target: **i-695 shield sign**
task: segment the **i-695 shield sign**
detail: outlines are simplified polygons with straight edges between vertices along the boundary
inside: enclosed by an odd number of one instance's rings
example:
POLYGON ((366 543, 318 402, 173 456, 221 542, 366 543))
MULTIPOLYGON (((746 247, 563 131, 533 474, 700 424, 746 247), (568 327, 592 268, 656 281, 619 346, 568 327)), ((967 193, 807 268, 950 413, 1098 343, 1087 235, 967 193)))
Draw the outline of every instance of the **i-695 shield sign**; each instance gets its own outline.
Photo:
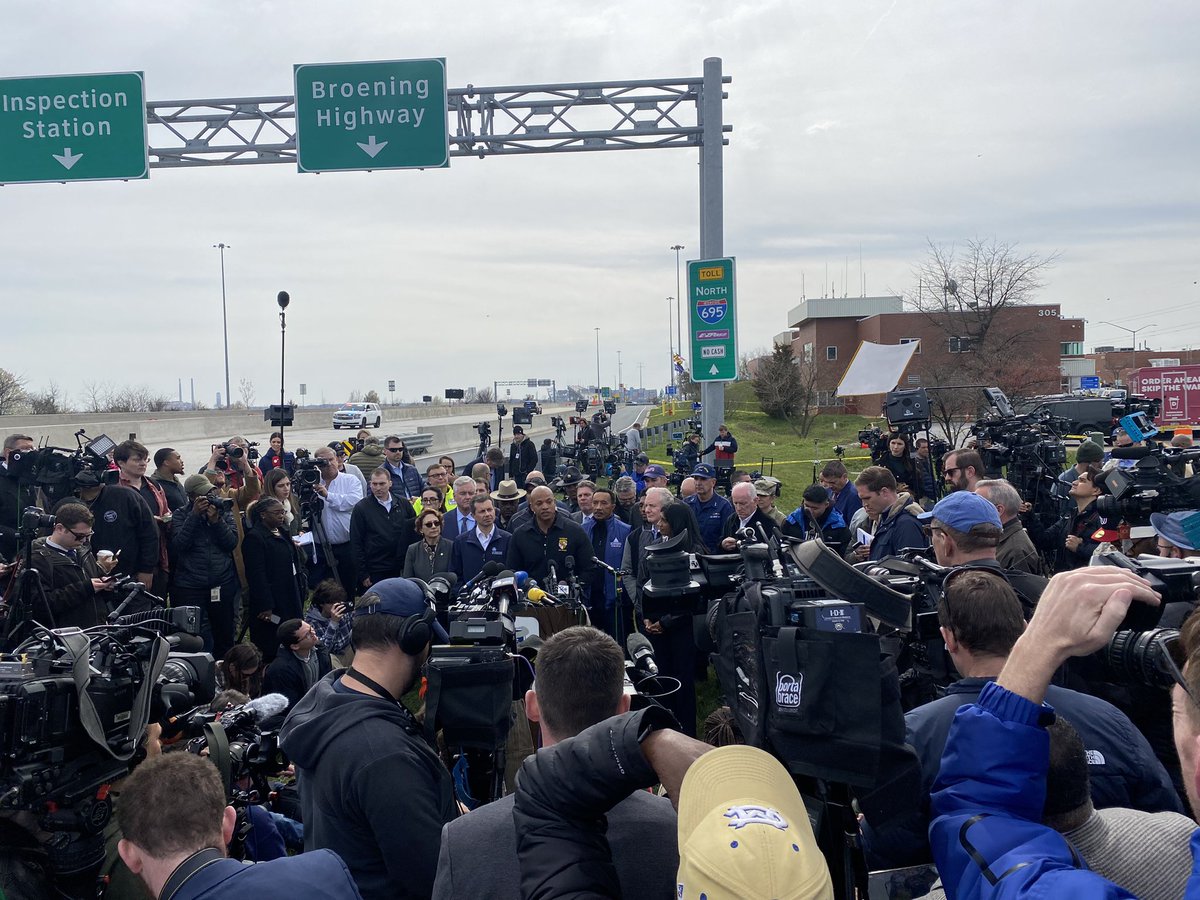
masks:
POLYGON ((737 373, 735 276, 735 262, 732 257, 712 260, 688 261, 689 323, 691 350, 690 368, 692 380, 697 382, 736 381, 737 373))

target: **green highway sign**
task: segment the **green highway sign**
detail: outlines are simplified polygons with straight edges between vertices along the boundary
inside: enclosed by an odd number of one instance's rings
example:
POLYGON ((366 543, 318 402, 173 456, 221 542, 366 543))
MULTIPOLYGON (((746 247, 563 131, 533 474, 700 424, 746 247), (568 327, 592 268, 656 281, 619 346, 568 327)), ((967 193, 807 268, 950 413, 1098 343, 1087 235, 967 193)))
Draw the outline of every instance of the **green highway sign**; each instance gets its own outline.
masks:
POLYGON ((688 261, 688 295, 690 348, 690 377, 696 382, 734 381, 737 377, 735 262, 733 258, 688 261))
POLYGON ((348 171, 445 167, 449 165, 449 145, 447 115, 447 84, 444 58, 326 64, 294 65, 297 161, 299 172, 348 171))
POLYGON ((43 76, 0 79, 0 183, 26 183, 140 179, 148 177, 147 125, 144 80, 142 72, 43 76))

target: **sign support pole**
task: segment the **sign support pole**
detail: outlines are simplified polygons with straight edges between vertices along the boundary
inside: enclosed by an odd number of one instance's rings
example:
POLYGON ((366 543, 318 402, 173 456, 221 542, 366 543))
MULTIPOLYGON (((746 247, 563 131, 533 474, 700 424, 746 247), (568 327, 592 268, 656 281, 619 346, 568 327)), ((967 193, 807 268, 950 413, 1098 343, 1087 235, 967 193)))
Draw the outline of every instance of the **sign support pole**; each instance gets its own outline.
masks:
MULTIPOLYGON (((723 145, 722 98, 723 94, 722 63, 720 58, 706 58, 704 62, 702 91, 699 107, 699 115, 702 132, 699 169, 700 173, 700 259, 713 259, 723 257, 723 168, 722 155, 723 145)), ((724 400, 725 386, 723 382, 703 382, 701 388, 703 441, 705 445, 716 437, 718 425, 724 420, 724 400)))

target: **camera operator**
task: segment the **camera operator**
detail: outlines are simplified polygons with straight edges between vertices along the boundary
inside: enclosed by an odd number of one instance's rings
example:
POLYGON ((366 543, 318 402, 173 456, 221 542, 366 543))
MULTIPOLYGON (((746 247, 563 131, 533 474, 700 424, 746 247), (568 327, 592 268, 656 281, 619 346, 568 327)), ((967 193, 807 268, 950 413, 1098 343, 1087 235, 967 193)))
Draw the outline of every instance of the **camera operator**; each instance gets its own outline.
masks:
POLYGON ((722 527, 719 547, 726 552, 736 551, 738 543, 737 533, 747 528, 752 529, 756 535, 755 540, 762 540, 780 531, 773 521, 758 509, 756 492, 752 484, 742 482, 734 485, 731 492, 733 513, 727 517, 722 527))
POLYGON ((323 896, 351 900, 360 896, 346 866, 333 852, 319 852, 250 865, 226 857, 226 846, 232 839, 237 816, 233 807, 227 805, 221 777, 211 761, 189 753, 171 753, 150 759, 138 766, 123 784, 119 804, 122 838, 117 847, 123 863, 143 881, 151 896, 172 900, 190 900, 194 898, 256 898, 288 900, 311 892, 318 884, 323 896))
POLYGON ((0 560, 14 559, 18 548, 17 536, 23 511, 26 507, 38 505, 36 487, 18 479, 8 469, 8 459, 14 452, 25 453, 33 450, 35 445, 32 437, 21 434, 10 434, 3 441, 3 458, 0 462, 0 560))
POLYGON ((333 571, 324 556, 328 548, 337 564, 337 576, 350 598, 358 595, 353 552, 350 537, 352 516, 355 505, 363 499, 363 490, 357 479, 340 471, 336 454, 329 447, 320 447, 314 454, 321 478, 314 486, 315 492, 323 500, 320 518, 330 548, 323 547, 319 541, 315 546, 321 554, 317 564, 310 563, 310 583, 317 583, 333 571))
POLYGON ((249 629, 251 639, 261 652, 264 661, 269 662, 274 658, 277 646, 276 627, 282 620, 298 618, 302 615, 307 588, 303 555, 286 529, 285 508, 277 498, 263 496, 253 506, 255 523, 245 535, 243 550, 249 584, 248 607, 250 616, 249 629))
MULTIPOLYGON (((524 696, 529 719, 540 724, 543 751, 597 723, 628 711, 631 697, 623 692, 624 654, 612 638, 589 626, 573 626, 548 637, 537 655, 535 684, 524 696)), ((513 814, 515 795, 510 794, 444 826, 433 897, 439 900, 466 897, 476 900, 518 900, 522 897, 513 814)), ((616 868, 622 897, 674 897, 678 857, 675 839, 676 817, 669 800, 641 790, 632 790, 607 813, 612 862, 616 868)))
MULTIPOLYGON (((1145 446, 1145 441, 1136 441, 1124 428, 1119 426, 1112 431, 1111 436, 1114 449, 1118 448, 1126 449, 1136 446, 1145 446)), ((1110 456, 1105 462, 1103 466, 1104 471, 1116 468, 1132 468, 1137 464, 1137 459, 1115 459, 1110 456)))
MULTIPOLYGON (((94 516, 92 546, 95 550, 112 550, 118 562, 111 574, 132 576, 148 589, 152 588, 154 573, 160 561, 159 533, 150 509, 135 491, 122 486, 99 483, 97 473, 83 471, 75 479, 79 498, 94 516)), ((59 503, 75 502, 73 498, 66 498, 59 503)))
POLYGON ((968 449, 953 450, 946 454, 943 465, 943 479, 949 491, 973 491, 978 481, 987 477, 981 456, 977 451, 968 449))
POLYGON ((91 538, 93 516, 81 503, 69 502, 58 506, 52 533, 48 537, 35 539, 31 551, 30 561, 40 580, 48 609, 34 605, 33 618, 51 628, 77 627, 83 629, 104 623, 109 610, 114 579, 103 574, 88 545, 91 538))
POLYGON ((833 505, 827 490, 819 484, 808 485, 802 495, 802 505, 785 518, 782 530, 785 535, 807 540, 818 537, 840 557, 844 555, 851 542, 851 531, 833 505))
POLYGON ((912 502, 911 495, 905 492, 898 493, 896 479, 887 468, 872 466, 864 470, 854 482, 863 507, 869 516, 878 518, 869 550, 869 559, 873 561, 897 554, 905 548, 924 548, 929 545, 922 528, 916 517, 922 510, 912 502))
POLYGON ((231 507, 219 497, 218 491, 205 475, 191 475, 183 486, 191 501, 173 515, 171 546, 176 566, 172 588, 175 605, 195 605, 201 608, 205 648, 221 659, 234 643, 236 619, 240 604, 240 586, 233 560, 233 551, 239 542, 231 507))
MULTIPOLYGON (((997 678, 1026 627, 1019 599, 1009 585, 991 572, 968 568, 948 576, 938 603, 938 616, 946 649, 962 678, 948 687, 946 696, 906 713, 907 742, 913 746, 921 762, 923 784, 921 809, 887 827, 868 833, 871 868, 917 864, 930 859, 928 799, 942 765, 943 753, 957 709, 978 699, 985 686, 997 678)), ((1090 777, 1092 801, 1097 808, 1120 807, 1148 811, 1181 811, 1180 801, 1167 774, 1145 738, 1122 712, 1102 699, 1054 685, 1045 694, 1047 702, 1077 729, 1091 755, 1090 777)))
POLYGON ((244 436, 236 435, 221 444, 214 445, 209 460, 200 471, 215 470, 226 473, 226 487, 234 491, 239 491, 251 485, 259 485, 240 498, 245 502, 239 504, 243 508, 259 494, 261 482, 258 471, 249 458, 250 443, 244 436))
MULTIPOLYGON (((930 835, 938 867, 949 892, 957 896, 986 896, 993 890, 985 882, 991 872, 1004 872, 1005 896, 1126 897, 1098 875, 1078 868, 1077 852, 1038 819, 1039 810, 1028 800, 1044 796, 1048 749, 1045 726, 1053 711, 1048 703, 1051 679, 1066 661, 1104 647, 1134 601, 1155 605, 1161 601, 1143 578, 1112 567, 1090 567, 1053 577, 1034 618, 1014 646, 994 685, 986 685, 975 704, 959 709, 949 733, 937 790, 932 797, 934 820, 930 835)), ((1183 667, 1172 666, 1175 739, 1192 808, 1200 808, 1197 745, 1200 741, 1200 714, 1195 703, 1198 690, 1195 621, 1185 628, 1169 659, 1184 659, 1183 667)), ((1193 869, 1200 862, 1193 842, 1193 869)))
POLYGON ((998 479, 984 479, 976 484, 976 493, 988 500, 996 507, 1002 524, 1002 533, 996 551, 996 559, 1005 570, 1019 571, 1038 576, 1043 576, 1043 566, 1041 558, 1021 521, 1019 514, 1022 503, 1019 493, 1009 481, 998 479))
POLYGON ((700 440, 701 436, 695 432, 689 432, 686 436, 684 442, 681 446, 679 451, 683 456, 684 467, 688 470, 694 470, 696 466, 700 463, 702 457, 700 440))
POLYGON ((594 555, 591 543, 581 526, 571 520, 568 514, 558 508, 552 490, 544 485, 539 485, 528 495, 532 520, 516 528, 510 541, 506 567, 514 571, 523 570, 540 582, 545 580, 552 564, 559 578, 565 578, 571 570, 584 586, 589 582, 594 563, 594 555), (565 561, 569 556, 573 561, 570 568, 565 561))
POLYGON ((444 644, 448 639, 418 586, 404 579, 391 579, 374 585, 355 609, 352 628, 355 656, 352 668, 327 675, 292 710, 281 731, 281 747, 297 767, 307 852, 322 846, 336 851, 347 864, 365 900, 431 896, 442 826, 458 816, 452 780, 434 749, 423 739, 423 729, 399 700, 417 684, 433 640, 444 644))
POLYGON ((525 489, 527 476, 538 467, 538 452, 532 441, 527 439, 522 426, 515 424, 512 428, 512 441, 510 447, 508 473, 509 477, 517 483, 518 488, 525 489))
POLYGON ((847 523, 851 522, 855 513, 862 507, 862 502, 857 492, 855 485, 850 483, 848 472, 842 460, 831 460, 823 466, 819 476, 819 483, 828 491, 834 507, 847 523))
POLYGON ((350 523, 350 536, 355 568, 361 589, 365 591, 375 582, 401 576, 408 547, 416 538, 413 526, 416 516, 411 503, 404 497, 398 497, 392 492, 393 480, 387 468, 380 466, 371 472, 369 484, 371 493, 353 507, 350 523))
POLYGON ((699 464, 693 468, 692 475, 696 483, 696 494, 685 500, 695 515, 699 528, 699 533, 695 535, 706 550, 714 551, 720 546, 725 521, 734 514, 733 507, 728 500, 716 493, 716 470, 708 464, 699 464))

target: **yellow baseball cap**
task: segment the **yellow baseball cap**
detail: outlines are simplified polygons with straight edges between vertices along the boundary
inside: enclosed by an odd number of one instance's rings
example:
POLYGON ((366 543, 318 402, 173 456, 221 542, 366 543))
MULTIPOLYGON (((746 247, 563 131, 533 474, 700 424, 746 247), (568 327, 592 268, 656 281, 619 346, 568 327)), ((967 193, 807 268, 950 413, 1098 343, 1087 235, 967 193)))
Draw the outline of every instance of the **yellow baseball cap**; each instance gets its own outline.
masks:
POLYGON ((804 802, 786 769, 773 757, 759 748, 731 745, 705 753, 689 767, 681 787, 678 814, 678 900, 810 900, 833 900, 832 886, 826 862, 818 848, 804 802))

